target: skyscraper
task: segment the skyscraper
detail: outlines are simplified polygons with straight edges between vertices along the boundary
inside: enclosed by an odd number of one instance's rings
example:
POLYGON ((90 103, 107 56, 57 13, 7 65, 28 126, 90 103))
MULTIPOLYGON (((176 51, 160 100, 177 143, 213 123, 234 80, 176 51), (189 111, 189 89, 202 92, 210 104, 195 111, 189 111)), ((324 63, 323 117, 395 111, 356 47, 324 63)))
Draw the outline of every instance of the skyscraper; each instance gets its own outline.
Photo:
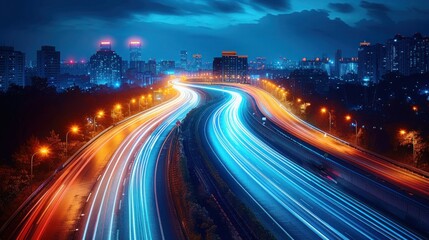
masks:
POLYGON ((185 71, 189 70, 187 69, 188 61, 188 54, 186 50, 181 50, 180 53, 180 68, 185 71))
POLYGON ((0 46, 0 91, 6 91, 12 83, 21 86, 25 86, 25 54, 19 51, 15 51, 13 47, 4 46, 0 46))
POLYGON ((142 61, 141 46, 142 46, 140 41, 132 41, 130 42, 129 43, 129 47, 130 57, 129 68, 133 68, 137 69, 138 72, 142 72, 143 69, 138 69, 140 65, 141 66, 140 62, 142 61))
POLYGON ((363 83, 361 84, 367 85, 371 83, 379 83, 382 77, 385 72, 386 60, 386 48, 382 44, 378 44, 372 45, 368 42, 361 42, 358 51, 358 79, 363 83))
POLYGON ((90 79, 91 83, 101 85, 106 85, 112 87, 119 87, 121 83, 121 78, 122 58, 117 54, 111 50, 111 43, 107 41, 100 42, 100 48, 95 54, 91 56, 90 61, 90 79))
POLYGON ((392 39, 387 40, 386 45, 386 70, 390 72, 398 72, 405 76, 410 75, 410 53, 412 42, 412 38, 404 37, 398 34, 392 39))
POLYGON ((193 54, 192 56, 193 60, 192 64, 192 68, 191 70, 195 72, 197 72, 201 70, 202 68, 202 55, 200 54, 193 54))
POLYGON ((60 52, 56 50, 54 46, 43 46, 40 48, 42 49, 37 51, 37 68, 38 76, 40 77, 47 78, 48 83, 51 85, 55 85, 58 78, 60 74, 60 52))
POLYGON ((410 52, 410 73, 413 74, 420 74, 424 73, 429 72, 429 38, 427 37, 423 37, 420 33, 416 33, 412 38, 412 44, 410 52))
POLYGON ((222 51, 222 58, 214 58, 213 63, 213 73, 216 77, 220 77, 221 80, 227 82, 235 82, 248 83, 248 60, 247 56, 238 56, 235 51, 222 51))

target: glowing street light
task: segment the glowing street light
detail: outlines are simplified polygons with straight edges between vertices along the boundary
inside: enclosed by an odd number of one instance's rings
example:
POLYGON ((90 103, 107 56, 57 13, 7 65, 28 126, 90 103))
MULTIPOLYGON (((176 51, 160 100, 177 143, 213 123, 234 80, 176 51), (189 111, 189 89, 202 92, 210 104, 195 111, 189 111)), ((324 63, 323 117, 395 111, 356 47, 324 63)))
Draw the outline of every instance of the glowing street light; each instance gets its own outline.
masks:
POLYGON ((97 117, 100 118, 104 117, 105 114, 103 110, 99 110, 93 118, 93 122, 94 132, 95 135, 96 129, 96 119, 97 117))
POLYGON ((73 125, 70 129, 66 134, 65 150, 65 154, 66 158, 68 154, 68 134, 71 132, 75 134, 79 132, 79 127, 77 125, 73 125))
POLYGON ((145 97, 143 94, 139 99, 139 105, 138 103, 139 107, 139 111, 141 111, 142 106, 141 101, 145 101, 145 97))
POLYGON ((412 157, 415 164, 417 163, 416 160, 415 146, 416 142, 415 136, 415 132, 412 131, 410 132, 405 131, 407 130, 401 129, 399 132, 400 135, 406 137, 404 136, 408 133, 411 137, 412 151, 412 157))
POLYGON ((45 156, 49 154, 49 149, 46 147, 44 146, 40 148, 32 155, 31 159, 30 163, 31 162, 30 180, 30 184, 32 187, 33 171, 33 162, 35 155, 39 154, 43 156, 45 156))
MULTIPOLYGON (((357 146, 358 142, 358 125, 357 120, 353 120, 355 124, 355 143, 357 146)), ((345 119, 348 121, 351 121, 352 119, 353 118, 349 115, 346 115, 345 119)))
POLYGON ((134 97, 133 100, 132 98, 128 104, 127 102, 129 112, 129 116, 131 116, 131 104, 135 104, 136 103, 136 99, 134 97))
POLYGON ((321 110, 321 113, 328 113, 329 115, 329 132, 331 132, 332 119, 332 115, 331 115, 330 111, 328 111, 324 106, 321 110))

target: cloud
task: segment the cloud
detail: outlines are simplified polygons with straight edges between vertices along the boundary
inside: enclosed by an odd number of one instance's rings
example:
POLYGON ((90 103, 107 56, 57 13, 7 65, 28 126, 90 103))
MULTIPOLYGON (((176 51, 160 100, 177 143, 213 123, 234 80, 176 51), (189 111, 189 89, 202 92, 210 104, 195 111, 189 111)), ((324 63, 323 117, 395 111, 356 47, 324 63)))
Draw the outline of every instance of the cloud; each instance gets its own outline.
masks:
POLYGON ((290 4, 289 0, 253 0, 253 2, 260 6, 274 10, 280 11, 282 10, 286 10, 290 9, 290 4))
POLYGON ((331 9, 337 12, 344 13, 350 13, 354 11, 354 7, 350 4, 346 3, 329 3, 328 6, 331 9))
POLYGON ((366 1, 361 1, 360 6, 361 7, 367 11, 367 15, 372 18, 379 21, 384 22, 392 22, 392 21, 389 16, 388 16, 390 12, 390 8, 387 5, 379 3, 375 3, 366 1))
POLYGON ((219 1, 217 0, 210 3, 211 5, 212 6, 217 10, 224 13, 235 13, 242 12, 244 11, 241 5, 238 3, 234 1, 219 1))
POLYGON ((186 10, 169 5, 150 0, 138 1, 134 1, 130 0, 126 1, 116 0, 107 1, 103 0, 90 0, 92 1, 82 0, 69 1, 63 0, 46 0, 40 3, 39 1, 15 0, 13 1, 8 1, 1 6, 0 13, 0 26, 3 28, 23 28, 35 26, 41 26, 63 20, 73 18, 82 18, 89 17, 97 19, 113 20, 128 18, 132 18, 134 14, 141 14, 143 15, 152 13, 173 15, 186 14, 186 10))

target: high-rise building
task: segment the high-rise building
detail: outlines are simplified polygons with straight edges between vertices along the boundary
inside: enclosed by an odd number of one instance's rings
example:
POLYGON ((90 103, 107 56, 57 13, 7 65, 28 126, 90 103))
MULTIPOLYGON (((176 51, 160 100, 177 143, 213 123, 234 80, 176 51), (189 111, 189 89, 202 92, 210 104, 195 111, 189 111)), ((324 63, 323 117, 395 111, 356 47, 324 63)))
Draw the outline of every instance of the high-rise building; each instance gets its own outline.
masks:
POLYGON ((360 46, 358 49, 358 79, 363 83, 361 84, 367 85, 371 83, 376 85, 380 81, 382 77, 385 72, 386 66, 386 49, 384 45, 380 44, 371 45, 369 42, 360 42, 360 46))
POLYGON ((236 82, 247 83, 249 82, 248 75, 248 60, 247 56, 240 56, 234 51, 222 51, 222 58, 214 58, 213 63, 213 76, 218 77, 223 81, 228 82, 236 82))
POLYGON ((58 80, 60 73, 60 52, 56 50, 54 46, 43 46, 40 48, 42 49, 37 51, 37 66, 38 76, 41 77, 46 78, 49 84, 52 85, 56 85, 56 81, 58 80))
POLYGON ((141 66, 140 62, 142 61, 141 46, 142 46, 140 41, 131 41, 129 44, 130 59, 129 62, 129 68, 133 68, 137 69, 138 72, 142 72, 143 69, 138 69, 140 65, 141 66))
POLYGON ((386 70, 390 72, 398 72, 405 76, 410 75, 410 51, 412 47, 412 38, 402 36, 398 34, 392 39, 387 40, 386 45, 386 70))
POLYGON ((25 86, 25 54, 19 51, 15 51, 13 47, 4 46, 0 46, 0 91, 6 91, 12 83, 21 86, 25 86))
POLYGON ((191 71, 197 72, 202 70, 202 55, 200 54, 194 54, 192 55, 193 59, 192 65, 191 67, 191 71))
POLYGON ((91 83, 99 85, 106 85, 112 87, 119 87, 121 83, 122 63, 122 58, 111 49, 111 43, 107 41, 100 42, 100 48, 95 54, 91 56, 90 61, 90 77, 91 83))
POLYGON ((181 50, 180 53, 180 67, 182 70, 187 71, 188 69, 187 70, 188 64, 188 52, 185 50, 181 50))
POLYGON ((410 73, 413 74, 420 74, 424 73, 429 72, 429 37, 423 37, 420 33, 416 33, 412 38, 412 44, 410 52, 410 73))

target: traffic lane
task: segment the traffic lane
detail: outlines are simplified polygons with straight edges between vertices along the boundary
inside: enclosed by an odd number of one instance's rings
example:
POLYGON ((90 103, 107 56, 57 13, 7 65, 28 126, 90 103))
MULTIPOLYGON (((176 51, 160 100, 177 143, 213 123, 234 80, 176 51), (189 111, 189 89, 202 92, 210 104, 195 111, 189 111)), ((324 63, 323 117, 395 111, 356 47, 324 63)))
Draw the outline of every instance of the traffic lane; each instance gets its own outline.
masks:
POLYGON ((389 181, 408 189, 411 193, 420 195, 427 198, 429 195, 429 179, 423 177, 385 161, 342 143, 333 138, 325 137, 324 133, 305 123, 289 113, 281 104, 266 92, 249 86, 237 85, 237 87, 244 89, 248 92, 255 98, 257 103, 263 114, 287 131, 295 136, 332 155, 349 161, 361 168, 381 176, 384 180, 389 181))
MULTIPOLYGON (((230 111, 231 115, 226 114, 221 120, 215 121, 212 126, 206 128, 207 132, 214 127, 215 135, 214 139, 220 141, 226 136, 225 141, 216 153, 225 156, 219 158, 224 160, 222 164, 228 165, 227 170, 233 171, 232 177, 239 178, 241 183, 245 184, 254 181, 254 185, 247 185, 247 190, 252 192, 251 195, 263 202, 269 211, 276 216, 281 225, 283 218, 278 216, 278 211, 290 213, 308 229, 321 236, 346 236, 340 233, 344 232, 352 236, 364 236, 368 234, 374 237, 386 232, 391 235, 412 234, 405 230, 405 233, 390 232, 388 225, 377 225, 384 230, 370 227, 371 224, 378 224, 377 220, 369 221, 364 217, 370 212, 372 217, 377 219, 382 218, 377 212, 373 212, 364 205, 357 202, 352 198, 337 191, 310 173, 281 158, 280 158, 244 128, 239 122, 240 117, 234 116, 234 109, 238 106, 233 106, 224 112, 230 111), (269 153, 270 157, 260 157, 255 160, 250 156, 240 156, 240 152, 252 153, 256 155, 265 155, 269 153), (363 212, 355 211, 344 211, 349 204, 363 212), (339 208, 329 205, 333 201, 339 204, 339 208), (261 187, 265 195, 255 188, 255 185, 261 187), (309 203, 305 204, 301 203, 302 199, 308 199, 309 203), (275 201, 267 201, 270 196, 275 201), (269 206, 277 203, 277 206, 269 206), (308 210, 316 207, 316 210, 308 210), (356 216, 360 219, 355 221, 356 216), (233 129, 229 125, 234 125, 233 129), (298 175, 302 177, 293 177, 298 175)), ((212 119, 218 119, 223 115, 219 114, 212 119)), ((305 234, 305 231, 300 231, 300 234, 305 234)), ((224 111, 220 108, 219 112, 224 111)))
POLYGON ((156 111, 152 109, 113 127, 101 135, 72 160, 67 167, 62 170, 51 183, 44 195, 43 200, 38 202, 38 206, 32 207, 33 211, 23 220, 24 224, 19 237, 24 239, 34 236, 40 236, 41 233, 48 232, 48 236, 62 237, 67 238, 75 228, 76 221, 80 216, 80 212, 83 201, 89 194, 90 190, 103 168, 109 160, 113 150, 122 142, 125 136, 147 119, 147 114, 152 114, 156 111), (42 220, 41 217, 55 220, 42 220), (48 229, 46 227, 51 225, 56 226, 48 229), (40 222, 44 222, 41 228, 39 225, 40 222), (56 189, 61 189, 59 194, 56 189), (60 211, 52 211, 58 209, 60 211), (55 201, 60 201, 52 204, 55 201))

